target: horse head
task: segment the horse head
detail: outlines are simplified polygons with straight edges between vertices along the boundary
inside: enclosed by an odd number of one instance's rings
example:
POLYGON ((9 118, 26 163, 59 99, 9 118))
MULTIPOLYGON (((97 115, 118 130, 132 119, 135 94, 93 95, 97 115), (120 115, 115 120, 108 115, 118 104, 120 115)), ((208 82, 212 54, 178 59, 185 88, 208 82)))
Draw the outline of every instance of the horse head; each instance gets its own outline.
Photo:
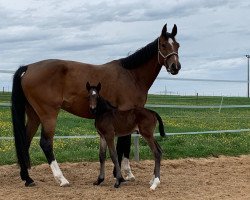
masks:
POLYGON ((97 86, 91 86, 89 82, 86 83, 86 88, 88 91, 89 106, 91 114, 95 115, 97 111, 97 106, 99 96, 100 98, 99 92, 101 89, 101 83, 99 82, 97 86))
POLYGON ((179 70, 181 69, 181 65, 179 61, 178 50, 180 45, 179 44, 176 40, 175 37, 177 34, 177 26, 175 25, 173 26, 172 31, 173 32, 169 33, 167 31, 167 25, 165 24, 163 28, 160 36, 158 39, 158 63, 165 66, 168 72, 174 75, 178 74, 179 70))

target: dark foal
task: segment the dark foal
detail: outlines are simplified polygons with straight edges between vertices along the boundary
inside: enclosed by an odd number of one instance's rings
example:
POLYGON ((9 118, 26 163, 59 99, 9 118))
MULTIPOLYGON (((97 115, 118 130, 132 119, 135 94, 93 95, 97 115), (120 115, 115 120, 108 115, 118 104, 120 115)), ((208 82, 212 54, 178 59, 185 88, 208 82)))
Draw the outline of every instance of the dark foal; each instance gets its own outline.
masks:
POLYGON ((121 183, 125 181, 122 176, 120 167, 118 162, 116 149, 114 143, 114 137, 127 135, 135 130, 139 130, 139 132, 147 142, 152 151, 154 155, 155 163, 154 172, 154 176, 150 183, 151 185, 150 189, 154 190, 160 182, 160 164, 162 153, 161 148, 155 139, 153 134, 158 120, 159 124, 159 130, 161 136, 165 136, 164 128, 162 120, 160 116, 155 112, 151 110, 144 108, 140 107, 132 109, 125 111, 120 111, 114 107, 106 100, 99 95, 101 88, 100 82, 97 86, 90 86, 89 82, 87 82, 86 87, 88 91, 89 95, 89 100, 90 108, 91 112, 95 115, 95 125, 100 136, 100 149, 99 153, 100 165, 100 173, 97 180, 93 185, 98 185, 104 181, 105 173, 105 166, 106 150, 108 145, 110 156, 115 166, 116 172, 116 182, 114 187, 118 188, 121 183))

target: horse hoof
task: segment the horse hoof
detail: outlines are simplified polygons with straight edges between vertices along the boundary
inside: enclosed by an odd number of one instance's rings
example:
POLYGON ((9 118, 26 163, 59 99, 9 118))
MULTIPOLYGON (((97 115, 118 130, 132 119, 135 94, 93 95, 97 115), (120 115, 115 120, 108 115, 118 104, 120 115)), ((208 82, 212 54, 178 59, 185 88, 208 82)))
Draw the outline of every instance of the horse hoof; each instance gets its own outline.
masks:
POLYGON ((114 187, 117 188, 121 187, 120 186, 120 183, 115 183, 114 187))
POLYGON ((119 179, 120 183, 125 183, 126 181, 123 177, 119 179))
POLYGON ((129 174, 129 175, 125 177, 126 182, 127 181, 131 181, 131 182, 135 181, 135 176, 133 174, 129 174))
POLYGON ((34 181, 32 182, 26 182, 25 185, 27 187, 32 187, 36 185, 34 181))
POLYGON ((104 178, 98 178, 97 181, 94 182, 93 185, 100 185, 104 180, 104 178))
POLYGON ((118 179, 117 180, 114 186, 115 188, 119 188, 121 183, 126 183, 126 181, 123 177, 118 179))
POLYGON ((65 183, 61 183, 60 186, 61 187, 69 187, 70 186, 69 182, 63 182, 65 183))

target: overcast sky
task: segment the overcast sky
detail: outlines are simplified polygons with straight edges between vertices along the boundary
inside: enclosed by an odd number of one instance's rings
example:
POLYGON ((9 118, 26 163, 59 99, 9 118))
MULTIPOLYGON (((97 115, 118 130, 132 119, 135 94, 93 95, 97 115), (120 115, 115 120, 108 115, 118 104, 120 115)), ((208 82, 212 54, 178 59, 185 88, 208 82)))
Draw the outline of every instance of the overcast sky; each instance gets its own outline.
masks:
MULTIPOLYGON (((176 78, 187 78, 247 80, 247 61, 245 54, 250 54, 250 0, 178 0, 174 1, 166 0, 126 0, 122 1, 114 0, 100 0, 96 1, 76 0, 65 1, 61 0, 0 0, 0 69, 16 70, 18 66, 50 58, 73 60, 95 64, 99 64, 126 56, 156 39, 160 35, 163 25, 167 23, 169 32, 175 23, 178 28, 177 40, 181 46, 179 51, 182 68, 176 78)), ((164 90, 185 94, 192 94, 196 93, 213 95, 246 95, 247 83, 215 83, 209 82, 167 81, 157 80, 151 89, 150 93, 158 93, 164 90)), ((0 87, 11 87, 11 74, 0 74, 0 87)), ((163 67, 159 77, 173 78, 163 67)))

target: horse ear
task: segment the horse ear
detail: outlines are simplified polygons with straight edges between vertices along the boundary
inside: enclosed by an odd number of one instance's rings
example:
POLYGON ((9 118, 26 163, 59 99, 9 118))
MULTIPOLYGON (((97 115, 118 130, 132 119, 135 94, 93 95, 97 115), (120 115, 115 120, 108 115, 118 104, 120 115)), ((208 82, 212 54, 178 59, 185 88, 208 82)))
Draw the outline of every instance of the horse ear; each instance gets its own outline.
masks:
POLYGON ((163 27, 162 31, 161 36, 166 37, 167 37, 166 32, 167 34, 167 25, 166 23, 163 27))
POLYGON ((86 88, 89 92, 90 88, 90 83, 88 81, 86 84, 86 88))
POLYGON ((97 86, 97 91, 99 92, 101 89, 101 83, 99 82, 97 86))
POLYGON ((175 37, 177 33, 177 27, 175 23, 171 33, 172 36, 175 37))

